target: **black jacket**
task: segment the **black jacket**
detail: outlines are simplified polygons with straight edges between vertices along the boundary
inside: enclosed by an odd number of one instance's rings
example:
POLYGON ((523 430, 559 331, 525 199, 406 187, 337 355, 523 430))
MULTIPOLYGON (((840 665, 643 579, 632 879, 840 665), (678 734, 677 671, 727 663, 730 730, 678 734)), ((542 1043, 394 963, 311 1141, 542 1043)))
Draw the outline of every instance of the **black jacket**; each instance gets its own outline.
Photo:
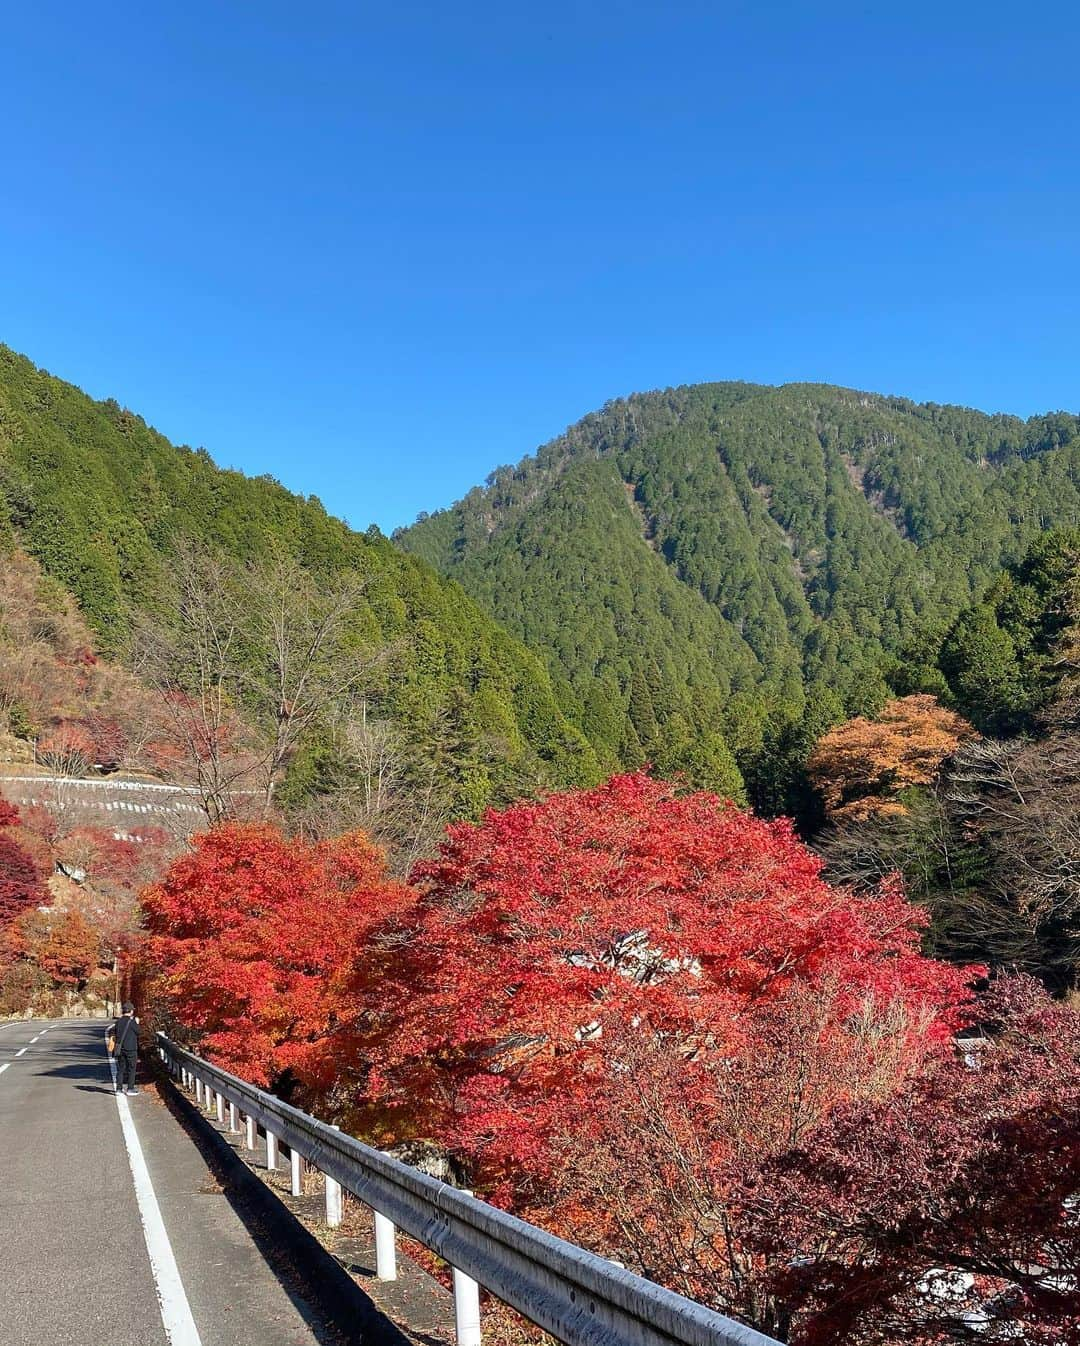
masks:
POLYGON ((136 1056, 138 1047, 138 1024, 134 1016, 122 1016, 113 1026, 112 1031, 115 1036, 115 1055, 123 1053, 132 1056, 136 1056))

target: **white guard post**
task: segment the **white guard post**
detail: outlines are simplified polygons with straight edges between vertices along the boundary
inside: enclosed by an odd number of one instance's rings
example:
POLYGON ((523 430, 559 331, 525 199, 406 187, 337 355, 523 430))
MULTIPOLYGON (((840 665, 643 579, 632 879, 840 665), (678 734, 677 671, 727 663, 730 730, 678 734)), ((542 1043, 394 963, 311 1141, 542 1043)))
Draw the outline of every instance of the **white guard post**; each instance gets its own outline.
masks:
POLYGON ((278 1160, 278 1137, 267 1129, 266 1136, 266 1166, 268 1170, 272 1171, 276 1169, 278 1160))
POLYGON ((452 1268, 456 1336, 457 1346, 481 1346, 481 1332, 479 1286, 477 1282, 456 1268, 452 1268))
POLYGON ((376 1261, 376 1274, 379 1280, 392 1281, 397 1279, 396 1252, 395 1240, 396 1230, 390 1219, 373 1209, 376 1261))
MULTIPOLYGON (((479 1284, 457 1268, 452 1267, 456 1338, 457 1346, 481 1346, 481 1330, 479 1284)), ((465 1191, 465 1195, 472 1195, 472 1191, 465 1191)))
POLYGON ((229 1107, 229 1129, 230 1133, 235 1133, 240 1130, 239 1123, 239 1115, 237 1105, 230 1102, 229 1107))
POLYGON ((247 1114, 246 1120, 245 1149, 252 1150, 256 1149, 257 1135, 257 1125, 255 1117, 247 1114))
POLYGON ((290 1151, 291 1183, 291 1194, 295 1197, 302 1195, 302 1158, 300 1153, 294 1146, 290 1151))
MULTIPOLYGON (((343 1196, 341 1184, 325 1174, 325 1206, 326 1222, 328 1227, 335 1228, 342 1224, 343 1214, 343 1196)), ((340 1130, 338 1126, 334 1126, 333 1130, 340 1130)))

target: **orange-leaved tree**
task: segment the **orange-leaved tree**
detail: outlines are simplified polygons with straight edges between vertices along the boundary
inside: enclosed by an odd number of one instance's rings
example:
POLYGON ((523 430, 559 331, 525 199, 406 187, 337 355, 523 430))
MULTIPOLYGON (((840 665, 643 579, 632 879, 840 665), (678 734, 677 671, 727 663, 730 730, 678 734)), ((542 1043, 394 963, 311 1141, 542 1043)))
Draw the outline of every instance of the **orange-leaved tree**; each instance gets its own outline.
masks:
POLYGON ((144 891, 142 901, 147 923, 147 994, 164 1017, 195 1038, 211 1058, 257 1083, 286 1089, 297 1085, 304 1100, 320 1096, 335 1082, 340 1065, 355 1058, 359 1016, 366 1003, 364 967, 374 972, 382 953, 373 940, 374 929, 412 901, 408 888, 390 878, 382 854, 359 832, 316 844, 287 838, 267 824, 226 824, 194 839, 193 850, 174 861, 163 880, 144 891))
POLYGON ((28 950, 34 962, 59 984, 74 987, 81 987, 90 978, 98 964, 101 948, 100 935, 81 912, 74 907, 59 913, 45 925, 41 939, 28 950))
POLYGON ((896 796, 909 787, 932 785, 942 765, 964 741, 978 736, 972 726, 960 716, 940 705, 932 695, 913 695, 890 701, 876 718, 857 717, 830 730, 820 739, 807 764, 811 779, 822 796, 828 814, 833 821, 859 821, 868 817, 904 813, 904 805, 896 796))

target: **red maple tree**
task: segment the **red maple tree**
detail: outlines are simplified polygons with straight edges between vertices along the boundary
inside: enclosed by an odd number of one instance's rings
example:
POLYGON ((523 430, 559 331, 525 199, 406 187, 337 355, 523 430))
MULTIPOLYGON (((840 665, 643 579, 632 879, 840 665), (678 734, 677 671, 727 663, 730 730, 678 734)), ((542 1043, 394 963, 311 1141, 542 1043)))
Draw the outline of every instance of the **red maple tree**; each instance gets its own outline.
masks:
POLYGON ((701 1297, 754 1317, 748 1275, 760 1271, 753 1253, 731 1255, 732 1186, 749 1156, 783 1149, 843 1098, 874 1096, 948 1045, 964 1013, 971 973, 924 958, 919 950, 923 918, 893 885, 860 899, 823 883, 820 863, 785 822, 767 823, 706 793, 688 794, 638 773, 454 826, 436 860, 417 867, 412 878, 424 888, 414 928, 383 994, 399 1003, 400 1024, 378 1044, 364 1099, 369 1115, 395 1134, 431 1137, 466 1161, 473 1182, 494 1198, 616 1254, 701 1297))
POLYGON ((299 1084, 304 1097, 312 1098, 329 1089, 339 1071, 354 1057, 364 984, 361 968, 378 956, 371 939, 374 929, 411 901, 409 890, 389 877, 382 854, 360 833, 317 844, 285 839, 274 827, 262 824, 226 824, 195 839, 193 850, 173 862, 163 880, 142 894, 148 929, 148 993, 164 1014, 177 1018, 214 1060, 262 1085, 299 1084))

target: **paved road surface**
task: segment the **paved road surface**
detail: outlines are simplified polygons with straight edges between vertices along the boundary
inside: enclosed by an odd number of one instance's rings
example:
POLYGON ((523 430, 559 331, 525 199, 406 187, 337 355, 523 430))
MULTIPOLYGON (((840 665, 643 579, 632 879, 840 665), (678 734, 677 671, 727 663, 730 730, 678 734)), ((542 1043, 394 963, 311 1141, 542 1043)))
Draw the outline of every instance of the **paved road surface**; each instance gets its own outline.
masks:
POLYGON ((303 1301, 277 1280, 228 1202, 212 1182, 193 1142, 152 1093, 119 1101, 112 1090, 101 1021, 38 1021, 0 1023, 0 1342, 5 1346, 310 1346, 332 1335, 303 1301))

